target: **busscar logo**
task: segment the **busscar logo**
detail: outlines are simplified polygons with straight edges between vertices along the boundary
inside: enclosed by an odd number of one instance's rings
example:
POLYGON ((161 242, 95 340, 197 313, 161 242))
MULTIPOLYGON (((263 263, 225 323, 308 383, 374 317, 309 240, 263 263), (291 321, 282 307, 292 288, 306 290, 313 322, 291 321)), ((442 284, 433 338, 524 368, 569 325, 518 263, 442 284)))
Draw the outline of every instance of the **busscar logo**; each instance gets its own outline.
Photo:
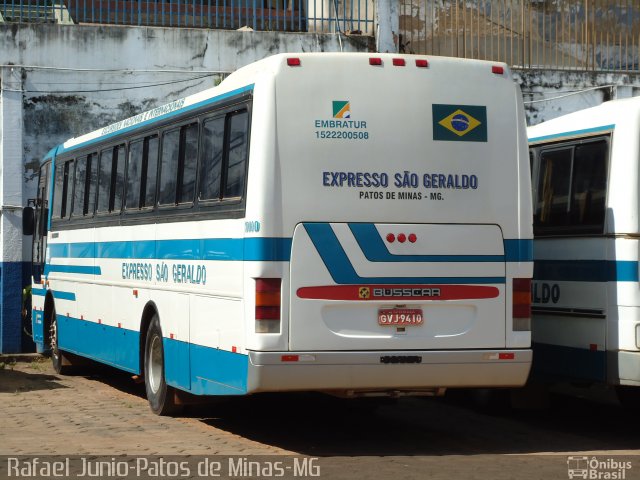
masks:
POLYGON ((487 142, 487 122, 486 107, 482 106, 462 105, 454 105, 432 104, 433 136, 434 140, 453 141, 466 141, 487 142))
POLYGON ((370 289, 367 287, 360 287, 359 292, 359 298, 362 299, 369 299, 370 297, 370 289))
POLYGON ((340 119, 344 118, 346 119, 351 118, 350 101, 333 101, 333 118, 337 118, 340 119))
POLYGON ((441 292, 440 288, 424 288, 420 287, 418 288, 374 288, 373 293, 373 297, 413 297, 441 297, 441 292))

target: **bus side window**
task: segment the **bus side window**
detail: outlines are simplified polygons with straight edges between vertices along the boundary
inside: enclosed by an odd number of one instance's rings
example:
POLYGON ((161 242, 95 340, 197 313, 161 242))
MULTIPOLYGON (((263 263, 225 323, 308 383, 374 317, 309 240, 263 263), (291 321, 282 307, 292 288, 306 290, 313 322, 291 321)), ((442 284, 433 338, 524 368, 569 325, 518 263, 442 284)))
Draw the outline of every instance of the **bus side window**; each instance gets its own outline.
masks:
POLYGON ((126 183, 126 200, 125 205, 128 210, 140 208, 140 195, 142 175, 142 166, 144 146, 142 139, 130 143, 127 168, 126 183))
POLYGON ((225 117, 221 116, 216 118, 207 119, 204 123, 202 135, 203 139, 202 157, 200 167, 200 175, 199 200, 216 200, 220 199, 221 183, 222 164, 224 149, 224 137, 225 117))
POLYGON ((111 181, 111 188, 109 212, 120 212, 123 207, 125 180, 125 168, 126 152, 125 145, 120 145, 114 149, 113 170, 111 181))
POLYGON ((98 181, 98 188, 97 211, 99 213, 105 213, 110 211, 110 197, 112 180, 111 182, 114 152, 115 148, 109 148, 101 151, 98 181))
POLYGON ((244 111, 231 115, 229 122, 228 147, 228 159, 224 193, 223 198, 243 197, 244 192, 244 187, 246 167, 246 162, 248 150, 247 140, 248 136, 248 111, 244 111))
POLYGON ((589 226, 599 232, 604 226, 607 178, 607 159, 608 147, 606 141, 600 141, 576 146, 574 154, 574 160, 572 189, 571 224, 589 226))
POLYGON ((85 200, 85 194, 87 171, 87 155, 76 158, 73 195, 73 200, 71 208, 71 217, 79 217, 84 214, 85 200))
POLYGON ((143 186, 145 193, 142 199, 143 202, 141 207, 151 207, 155 206, 156 200, 156 190, 157 176, 158 162, 159 140, 157 135, 153 135, 145 138, 144 159, 144 169, 145 181, 143 186))
POLYGON ((178 175, 178 185, 180 185, 178 193, 177 203, 193 203, 195 194, 195 188, 198 153, 198 124, 194 123, 183 127, 181 132, 180 159, 178 175))
POLYGON ((53 209, 52 216, 57 219, 59 218, 63 218, 63 206, 64 178, 65 164, 61 163, 56 165, 55 170, 55 184, 54 188, 53 209))
POLYGON ((159 192, 159 201, 160 205, 171 205, 175 204, 176 198, 176 189, 177 173, 179 154, 180 129, 175 129, 164 132, 162 140, 162 150, 159 192))
POLYGON ((87 178, 88 188, 85 212, 85 215, 93 216, 95 209, 97 182, 98 157, 97 153, 93 153, 88 156, 87 165, 87 178))
POLYGON ((570 192, 572 151, 571 147, 544 152, 541 155, 537 205, 535 209, 536 216, 541 226, 559 226, 568 224, 568 220, 570 200, 570 192))
POLYGON ((61 218, 69 218, 71 211, 71 205, 73 185, 74 160, 70 160, 64 163, 62 197, 61 218))

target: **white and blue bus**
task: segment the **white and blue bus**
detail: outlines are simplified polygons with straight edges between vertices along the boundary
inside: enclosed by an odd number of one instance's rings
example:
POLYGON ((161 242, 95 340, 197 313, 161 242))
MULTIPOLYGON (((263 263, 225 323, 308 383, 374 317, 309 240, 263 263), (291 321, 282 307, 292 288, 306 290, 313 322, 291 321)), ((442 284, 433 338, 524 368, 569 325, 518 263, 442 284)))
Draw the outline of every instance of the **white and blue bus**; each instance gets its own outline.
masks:
POLYGON ((33 326, 39 349, 51 349, 55 369, 62 373, 79 357, 87 357, 144 377, 151 410, 162 415, 174 411, 186 392, 197 395, 240 395, 270 391, 321 391, 343 396, 437 394, 450 387, 520 386, 526 382, 530 367, 530 286, 532 271, 531 199, 526 130, 520 93, 505 65, 478 61, 379 54, 299 54, 274 56, 236 71, 218 86, 70 140, 52 150, 43 161, 38 192, 34 246, 33 326))
POLYGON ((618 387, 622 400, 633 397, 631 387, 640 385, 640 299, 638 266, 640 243, 638 180, 640 116, 640 98, 606 102, 599 106, 572 113, 529 128, 534 208, 535 258, 533 304, 534 375, 542 381, 567 380, 586 383, 604 383, 618 387))

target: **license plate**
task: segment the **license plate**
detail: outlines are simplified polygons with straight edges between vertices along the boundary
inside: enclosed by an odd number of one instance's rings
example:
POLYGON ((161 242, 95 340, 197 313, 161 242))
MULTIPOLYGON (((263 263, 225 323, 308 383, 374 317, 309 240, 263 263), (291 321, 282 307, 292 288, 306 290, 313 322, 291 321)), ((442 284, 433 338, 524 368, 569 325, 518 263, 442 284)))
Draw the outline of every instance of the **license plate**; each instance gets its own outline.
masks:
POLYGON ((393 308, 395 309, 380 309, 378 312, 378 324, 384 326, 418 326, 423 324, 423 314, 421 309, 393 308))

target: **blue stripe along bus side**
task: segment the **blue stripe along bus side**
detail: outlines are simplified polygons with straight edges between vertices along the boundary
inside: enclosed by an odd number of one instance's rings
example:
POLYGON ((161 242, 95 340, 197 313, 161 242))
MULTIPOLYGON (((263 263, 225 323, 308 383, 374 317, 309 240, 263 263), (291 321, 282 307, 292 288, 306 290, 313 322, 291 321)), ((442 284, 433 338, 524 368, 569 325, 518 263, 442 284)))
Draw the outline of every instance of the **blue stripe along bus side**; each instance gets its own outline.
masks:
POLYGON ((169 240, 155 240, 85 243, 65 243, 49 244, 51 258, 89 258, 183 260, 251 261, 289 261, 290 257, 292 238, 263 237, 261 238, 228 238, 169 240))
POLYGON ((389 252, 374 224, 352 223, 349 227, 366 258, 373 262, 502 262, 506 261, 513 262, 529 262, 533 260, 533 239, 510 239, 504 240, 504 255, 394 255, 389 252))
MULTIPOLYGON (((247 393, 248 363, 248 355, 213 348, 184 342, 164 337, 163 344, 165 352, 166 380, 169 385, 200 395, 241 395, 247 393)), ((139 352, 141 332, 98 323, 59 314, 58 322, 60 345, 61 349, 87 357, 138 375, 141 369, 139 352)))
POLYGON ((340 284, 425 284, 429 283, 450 284, 494 284, 505 283, 505 277, 385 277, 365 278, 358 275, 330 225, 325 223, 307 223, 304 227, 335 283, 340 284))
POLYGON ((638 261, 588 260, 535 260, 534 265, 534 280, 570 281, 581 282, 637 282, 640 280, 638 270, 638 261))
POLYGON ((586 135, 607 132, 613 131, 615 128, 615 123, 607 125, 571 131, 564 132, 536 137, 532 137, 527 140, 531 144, 535 144, 545 142, 557 141, 563 139, 586 135))
MULTIPOLYGON (((76 301, 76 297, 75 293, 56 290, 51 290, 54 298, 59 299, 72 301, 76 301)), ((47 291, 46 289, 40 288, 32 288, 32 295, 37 296, 45 296, 47 291)))

